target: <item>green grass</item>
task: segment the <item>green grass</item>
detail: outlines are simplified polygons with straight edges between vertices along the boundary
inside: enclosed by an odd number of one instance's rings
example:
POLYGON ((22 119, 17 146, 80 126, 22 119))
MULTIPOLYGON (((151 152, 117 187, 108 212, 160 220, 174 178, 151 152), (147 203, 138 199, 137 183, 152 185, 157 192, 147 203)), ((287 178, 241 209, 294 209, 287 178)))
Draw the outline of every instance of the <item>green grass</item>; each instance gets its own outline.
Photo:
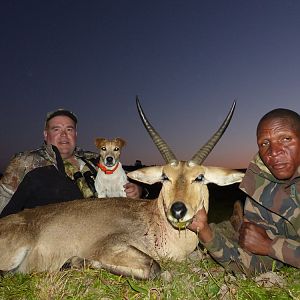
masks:
POLYGON ((263 287, 256 283, 254 278, 247 278, 243 275, 233 276, 227 273, 218 265, 208 258, 202 259, 200 251, 198 257, 182 262, 165 261, 161 262, 164 273, 162 277, 148 281, 140 281, 110 274, 103 270, 70 270, 52 273, 39 273, 27 275, 15 274, 9 274, 0 279, 0 299, 10 300, 22 299, 26 300, 35 299, 100 299, 104 300, 113 299, 186 299, 259 299, 300 299, 300 270, 287 267, 276 273, 283 279, 284 285, 273 284, 269 287, 263 287))

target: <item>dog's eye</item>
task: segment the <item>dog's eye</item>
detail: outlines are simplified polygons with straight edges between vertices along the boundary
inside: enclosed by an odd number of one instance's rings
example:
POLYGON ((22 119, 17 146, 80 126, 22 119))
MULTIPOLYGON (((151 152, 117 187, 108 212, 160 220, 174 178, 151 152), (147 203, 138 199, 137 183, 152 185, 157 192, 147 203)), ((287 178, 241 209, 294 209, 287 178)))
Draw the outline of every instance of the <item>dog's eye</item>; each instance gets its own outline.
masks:
POLYGON ((101 147, 102 152, 103 151, 106 151, 106 147, 102 146, 104 147, 101 147))
POLYGON ((201 182, 204 181, 204 175, 203 174, 199 174, 201 175, 197 175, 199 176, 195 178, 196 183, 197 182, 201 182))
POLYGON ((119 147, 115 147, 114 150, 115 151, 119 151, 119 147))

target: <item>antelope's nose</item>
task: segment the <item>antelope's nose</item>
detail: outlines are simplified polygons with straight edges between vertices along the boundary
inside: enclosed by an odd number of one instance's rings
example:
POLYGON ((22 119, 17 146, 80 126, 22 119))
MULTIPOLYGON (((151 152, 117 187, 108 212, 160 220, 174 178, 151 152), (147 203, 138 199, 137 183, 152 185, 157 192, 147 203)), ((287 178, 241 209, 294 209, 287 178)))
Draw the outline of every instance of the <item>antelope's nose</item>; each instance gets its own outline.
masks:
POLYGON ((171 212, 172 216, 178 220, 182 219, 186 214, 187 213, 187 209, 184 203, 179 201, 177 202, 175 202, 171 207, 171 212))

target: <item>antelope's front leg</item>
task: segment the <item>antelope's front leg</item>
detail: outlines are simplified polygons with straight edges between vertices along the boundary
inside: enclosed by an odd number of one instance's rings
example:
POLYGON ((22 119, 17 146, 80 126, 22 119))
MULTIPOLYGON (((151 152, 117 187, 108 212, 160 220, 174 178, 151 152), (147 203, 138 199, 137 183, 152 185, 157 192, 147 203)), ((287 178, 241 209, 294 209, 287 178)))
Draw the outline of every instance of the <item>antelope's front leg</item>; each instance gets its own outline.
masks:
POLYGON ((110 236, 104 241, 100 241, 94 244, 93 246, 85 256, 88 260, 88 265, 94 268, 102 268, 114 274, 145 280, 146 279, 152 279, 161 274, 161 268, 157 261, 145 253, 126 242, 123 235, 110 236))

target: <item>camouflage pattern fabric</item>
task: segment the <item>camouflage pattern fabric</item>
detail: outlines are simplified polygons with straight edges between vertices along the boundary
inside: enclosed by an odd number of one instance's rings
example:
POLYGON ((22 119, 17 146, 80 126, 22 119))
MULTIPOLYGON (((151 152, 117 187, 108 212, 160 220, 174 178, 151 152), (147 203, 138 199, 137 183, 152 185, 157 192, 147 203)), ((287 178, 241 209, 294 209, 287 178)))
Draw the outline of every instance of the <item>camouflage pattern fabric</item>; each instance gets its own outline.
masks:
POLYGON ((89 170, 85 163, 81 169, 82 170, 78 170, 78 168, 69 162, 65 160, 63 161, 66 174, 73 180, 75 180, 74 175, 76 173, 79 171, 80 171, 82 177, 81 177, 75 181, 82 194, 84 198, 89 198, 94 196, 94 195, 90 188, 89 188, 87 183, 82 174, 89 170))
POLYGON ((281 181, 276 179, 262 162, 258 154, 257 154, 249 165, 244 178, 240 185, 240 189, 244 191, 248 196, 245 203, 244 211, 244 215, 249 221, 259 225, 265 229, 269 237, 273 240, 272 245, 272 252, 269 257, 256 255, 248 252, 239 247, 238 242, 238 238, 228 238, 227 234, 218 230, 218 225, 213 227, 214 237, 211 242, 203 244, 213 257, 226 268, 233 270, 240 270, 246 273, 261 272, 271 270, 274 266, 281 267, 284 263, 295 267, 300 268, 300 199, 299 195, 300 191, 300 165, 297 171, 291 179, 287 181, 281 181))
MULTIPOLYGON (((51 149, 53 148, 48 146, 44 145, 38 149, 30 151, 22 152, 15 155, 11 160, 2 177, 0 181, 0 213, 10 200, 12 196, 15 192, 26 174, 34 169, 45 166, 49 165, 53 165, 57 167, 55 152, 51 149)), ((94 159, 99 155, 92 152, 84 151, 76 147, 75 152, 75 156, 79 158, 83 157, 87 159, 87 160, 94 159)), ((70 172, 66 172, 69 177, 73 179, 70 172)), ((87 188, 85 185, 82 189, 87 188)), ((85 165, 83 168, 87 168, 85 165)))

